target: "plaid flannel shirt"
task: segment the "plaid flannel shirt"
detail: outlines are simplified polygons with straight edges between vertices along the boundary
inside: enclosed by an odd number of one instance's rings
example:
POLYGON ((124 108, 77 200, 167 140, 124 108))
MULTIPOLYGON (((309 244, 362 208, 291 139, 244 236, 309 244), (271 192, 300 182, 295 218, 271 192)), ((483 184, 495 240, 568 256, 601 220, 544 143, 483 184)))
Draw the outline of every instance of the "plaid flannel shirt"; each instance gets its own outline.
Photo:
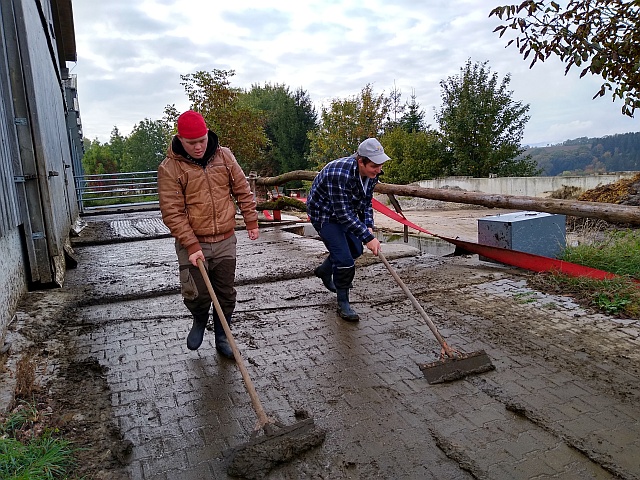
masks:
POLYGON ((345 225, 348 231, 360 238, 363 243, 367 243, 375 238, 368 229, 374 226, 372 203, 373 191, 375 186, 378 182, 378 175, 373 179, 369 179, 365 190, 359 173, 357 161, 355 155, 335 160, 327 164, 319 173, 314 180, 307 201, 307 211, 311 221, 316 229, 320 229, 324 223, 330 222, 345 225))

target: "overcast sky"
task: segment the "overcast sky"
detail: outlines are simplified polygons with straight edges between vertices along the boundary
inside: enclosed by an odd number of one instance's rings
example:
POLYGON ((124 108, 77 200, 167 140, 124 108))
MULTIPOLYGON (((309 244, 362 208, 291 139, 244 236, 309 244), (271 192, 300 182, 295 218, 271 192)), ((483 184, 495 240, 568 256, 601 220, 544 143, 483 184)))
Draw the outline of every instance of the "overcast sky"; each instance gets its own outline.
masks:
POLYGON ((228 2, 209 0, 73 0, 78 62, 70 65, 71 73, 77 75, 80 110, 85 137, 107 142, 114 125, 126 136, 142 119, 160 120, 166 105, 175 104, 180 111, 189 107, 179 75, 216 69, 235 70, 230 86, 249 89, 252 84, 285 84, 292 90, 304 88, 319 109, 333 99, 357 96, 368 82, 376 94, 388 94, 396 86, 407 101, 413 91, 430 124, 435 128, 434 111, 442 107, 440 81, 459 74, 466 61, 485 62, 501 79, 510 73, 513 99, 530 105, 530 119, 525 129, 523 143, 537 146, 580 137, 594 137, 639 131, 637 120, 621 115, 621 102, 613 102, 610 96, 591 100, 603 81, 598 77, 579 78, 579 69, 564 76, 564 66, 556 58, 530 68, 513 46, 505 48, 507 40, 492 31, 500 22, 488 12, 505 1, 435 0, 420 2, 413 0, 236 0, 228 2))

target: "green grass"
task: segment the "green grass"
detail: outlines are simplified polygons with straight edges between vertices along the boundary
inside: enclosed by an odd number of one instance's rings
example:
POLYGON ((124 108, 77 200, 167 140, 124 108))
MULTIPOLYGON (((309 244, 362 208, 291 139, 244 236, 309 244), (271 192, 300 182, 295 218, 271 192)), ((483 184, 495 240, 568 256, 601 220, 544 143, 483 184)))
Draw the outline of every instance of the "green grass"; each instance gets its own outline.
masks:
POLYGON ((38 412, 35 405, 23 402, 10 414, 7 417, 0 425, 0 437, 5 438, 8 436, 14 437, 17 431, 34 424, 38 419, 38 412))
POLYGON ((0 438, 0 478, 10 480, 26 480, 59 479, 67 478, 67 472, 73 465, 72 450, 68 441, 56 438, 48 431, 39 438, 31 439, 24 443, 12 438, 0 438))
POLYGON ((640 319, 640 283, 634 280, 640 280, 640 231, 636 230, 605 231, 598 239, 582 245, 567 247, 560 258, 566 261, 614 273, 620 277, 604 280, 597 280, 584 277, 573 277, 557 273, 537 276, 532 282, 539 288, 557 293, 572 295, 579 303, 596 309, 604 313, 629 318, 640 319))
POLYGON ((599 280, 583 277, 573 277, 557 273, 538 275, 531 280, 535 287, 547 292, 572 295, 578 303, 593 308, 610 315, 616 315, 628 318, 640 319, 640 285, 626 277, 604 280, 599 280))
POLYGON ((606 232, 604 239, 590 244, 585 244, 566 248, 562 259, 570 262, 603 270, 620 275, 627 276, 640 280, 640 231, 628 230, 606 232))
POLYGON ((513 295, 514 299, 516 299, 517 303, 523 304, 534 303, 536 300, 536 293, 534 292, 525 292, 523 293, 518 293, 513 295))
POLYGON ((88 194, 83 197, 82 203, 86 207, 108 206, 115 205, 124 205, 134 203, 158 202, 158 195, 151 195, 139 197, 128 197, 105 199, 100 198, 100 196, 88 194))
POLYGON ((69 478, 69 473, 75 465, 71 444, 66 440, 55 437, 55 430, 45 429, 39 434, 33 433, 39 430, 34 428, 42 419, 40 413, 33 404, 23 403, 6 416, 0 426, 0 478, 8 480, 44 480, 65 479, 69 478))

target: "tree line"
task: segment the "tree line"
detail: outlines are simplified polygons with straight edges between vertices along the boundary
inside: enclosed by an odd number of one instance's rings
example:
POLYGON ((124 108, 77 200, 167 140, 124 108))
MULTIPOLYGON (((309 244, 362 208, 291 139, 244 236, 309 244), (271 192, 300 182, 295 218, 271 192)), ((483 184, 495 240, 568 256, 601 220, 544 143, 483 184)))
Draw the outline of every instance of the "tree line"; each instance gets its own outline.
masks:
MULTIPOLYGON (((437 129, 425 123, 425 113, 413 94, 406 101, 395 86, 388 95, 375 93, 370 83, 353 97, 332 99, 318 114, 307 91, 301 88, 294 90, 283 84, 254 84, 248 89, 235 88, 230 84, 235 72, 231 70, 200 71, 180 77, 191 108, 201 113, 212 130, 217 133, 222 144, 231 148, 246 173, 253 171, 262 176, 273 176, 295 170, 318 170, 331 160, 352 154, 363 139, 374 136, 379 138, 392 160, 385 164, 384 181, 391 183, 406 184, 422 179, 453 175, 489 176, 534 175, 538 173, 537 165, 523 151, 521 143, 529 106, 513 99, 513 92, 509 90, 510 74, 501 78, 484 62, 473 63, 469 59, 459 73, 441 81, 442 105, 436 112, 437 129)), ((85 139, 85 153, 82 161, 86 174, 110 173, 155 170, 164 157, 180 113, 174 105, 167 105, 162 119, 156 120, 145 118, 134 127, 130 135, 124 137, 115 126, 107 143, 85 139)))
POLYGON ((582 137, 566 141, 560 144, 543 147, 530 148, 525 151, 539 167, 543 175, 554 176, 565 175, 583 175, 622 171, 640 171, 640 132, 634 132, 595 138, 582 137))
MULTIPOLYGON (((437 129, 424 124, 424 113, 413 96, 403 103, 401 93, 394 88, 388 96, 375 94, 369 84, 358 94, 348 99, 335 99, 317 114, 305 90, 292 91, 285 85, 254 85, 248 90, 233 88, 230 82, 233 70, 215 70, 182 76, 182 84, 193 108, 201 112, 226 145, 231 147, 245 170, 253 170, 262 175, 273 175, 296 169, 316 169, 335 158, 352 153, 360 140, 368 136, 379 136, 392 160, 385 165, 385 181, 402 183, 439 176, 458 175, 489 176, 583 173, 618 170, 639 170, 634 139, 586 139, 573 144, 525 150, 520 143, 530 107, 512 99, 508 74, 501 81, 485 62, 472 64, 470 59, 459 73, 440 82, 443 103, 436 115, 437 129), (551 158, 549 149, 563 152, 562 156, 551 158), (620 140, 618 147, 609 144, 620 140)), ((575 67, 580 69, 581 78, 588 73, 601 77, 603 82, 594 99, 610 93, 614 101, 622 101, 621 114, 631 116, 640 105, 640 28, 640 11, 636 2, 620 0, 577 0, 564 4, 551 0, 527 0, 496 7, 488 14, 502 22, 494 30, 500 37, 514 35, 506 44, 515 47, 531 67, 553 56, 565 64, 565 74, 575 67)), ((144 119, 124 138, 115 126, 108 143, 85 140, 86 151, 83 162, 86 173, 153 170, 161 161, 175 127, 178 113, 174 106, 166 106, 162 120, 144 119)))

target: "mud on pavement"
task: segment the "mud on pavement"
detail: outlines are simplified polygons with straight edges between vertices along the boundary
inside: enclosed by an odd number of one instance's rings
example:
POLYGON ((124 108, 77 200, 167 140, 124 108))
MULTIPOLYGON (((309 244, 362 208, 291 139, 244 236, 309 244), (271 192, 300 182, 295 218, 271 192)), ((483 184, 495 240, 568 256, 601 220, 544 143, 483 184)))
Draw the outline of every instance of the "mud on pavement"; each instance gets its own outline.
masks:
MULTIPOLYGON (((326 253, 318 239, 298 236, 283 228, 263 228, 259 242, 249 242, 244 231, 238 231, 238 303, 232 330, 265 410, 287 426, 305 411, 328 433, 323 445, 266 474, 269 479, 419 479, 640 478, 640 324, 585 310, 567 297, 545 294, 527 286, 528 272, 478 260, 477 256, 439 257, 384 245, 386 256, 449 343, 462 351, 486 350, 497 370, 448 384, 428 385, 416 364, 435 360, 440 348, 427 326, 381 263, 367 254, 359 262, 351 297, 362 321, 350 325, 335 316, 335 299, 311 273, 326 253)), ((152 228, 137 228, 129 237, 114 234, 113 221, 155 225, 157 217, 110 219, 101 232, 128 242, 75 242, 78 267, 69 271, 64 289, 28 293, 11 328, 16 347, 33 352, 38 362, 38 380, 49 394, 58 423, 82 447, 83 474, 90 478, 169 479, 226 478, 225 451, 250 439, 256 418, 236 365, 217 356, 210 331, 197 353, 186 350, 185 340, 191 321, 179 295, 173 240, 152 228)))

